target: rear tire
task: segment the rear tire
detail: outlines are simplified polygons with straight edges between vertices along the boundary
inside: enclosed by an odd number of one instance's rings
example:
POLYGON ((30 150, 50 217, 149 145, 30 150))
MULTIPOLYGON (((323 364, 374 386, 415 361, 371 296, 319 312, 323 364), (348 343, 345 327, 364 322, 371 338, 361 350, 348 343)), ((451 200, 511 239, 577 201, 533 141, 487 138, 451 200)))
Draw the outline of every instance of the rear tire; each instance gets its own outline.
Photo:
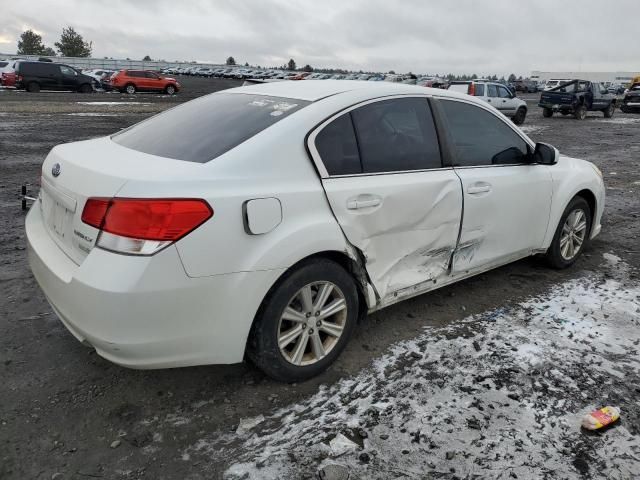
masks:
POLYGON ((550 108, 543 108, 543 117, 548 118, 552 117, 553 115, 553 110, 550 108))
POLYGON ((589 239, 591 228, 591 210, 586 200, 582 197, 576 196, 571 201, 565 210, 556 229, 552 242, 546 253, 546 257, 548 264, 554 268, 563 269, 572 265, 577 259, 583 251, 589 239), (579 217, 580 221, 575 225, 574 220, 579 217))
POLYGON ((574 114, 574 118, 578 120, 583 120, 586 118, 587 110, 585 106, 584 105, 580 105, 575 109, 574 114))
POLYGON ((358 295, 354 279, 338 264, 328 259, 316 259, 304 263, 294 270, 285 274, 271 290, 263 301, 252 326, 247 345, 247 356, 256 366, 269 376, 279 381, 294 382, 305 380, 320 374, 334 362, 346 345, 355 327, 358 316, 358 295), (330 306, 343 306, 330 315, 330 306), (323 317, 321 311, 327 311, 327 316, 323 317), (324 291, 329 291, 325 298, 324 291))
POLYGON ((32 93, 36 93, 40 92, 40 85, 36 82, 31 82, 27 85, 26 89, 27 91, 32 93))
POLYGON ((524 107, 520 107, 517 111, 515 115, 512 119, 512 120, 516 125, 520 125, 524 123, 526 118, 526 110, 524 107))
POLYGON ((604 117, 607 118, 612 118, 614 114, 615 110, 615 103, 613 102, 611 102, 608 108, 604 110, 603 109, 604 117))
POLYGON ((135 94, 136 92, 136 86, 133 84, 127 84, 124 89, 125 93, 130 94, 135 94))

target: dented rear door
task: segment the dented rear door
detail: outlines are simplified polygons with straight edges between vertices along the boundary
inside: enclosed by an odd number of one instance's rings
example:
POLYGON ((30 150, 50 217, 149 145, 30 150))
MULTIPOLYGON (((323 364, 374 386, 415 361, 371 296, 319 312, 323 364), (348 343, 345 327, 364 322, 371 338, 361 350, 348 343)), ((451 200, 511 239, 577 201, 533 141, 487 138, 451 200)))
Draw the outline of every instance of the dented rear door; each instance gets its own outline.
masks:
POLYGON ((462 199, 460 181, 452 170, 444 170, 344 178, 329 178, 323 182, 333 211, 349 241, 364 253, 368 273, 383 303, 418 289, 426 288, 425 282, 434 284, 448 273, 450 258, 455 249, 460 226, 462 199))
POLYGON ((441 279, 449 274, 449 263, 456 246, 461 222, 462 204, 461 182, 451 167, 443 169, 438 140, 430 108, 425 97, 403 97, 370 101, 326 122, 310 139, 310 149, 321 173, 324 188, 332 210, 348 240, 364 254, 368 273, 383 305, 434 286, 441 279))

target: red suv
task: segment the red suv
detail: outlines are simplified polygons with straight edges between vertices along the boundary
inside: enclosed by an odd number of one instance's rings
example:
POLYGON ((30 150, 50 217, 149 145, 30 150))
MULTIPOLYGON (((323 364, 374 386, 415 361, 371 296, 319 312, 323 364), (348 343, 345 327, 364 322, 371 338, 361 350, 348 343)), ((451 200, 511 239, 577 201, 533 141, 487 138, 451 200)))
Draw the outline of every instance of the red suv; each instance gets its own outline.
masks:
POLYGON ((137 91, 161 91, 171 95, 179 91, 180 85, 174 78, 164 77, 153 71, 143 70, 121 70, 111 76, 109 80, 105 82, 108 88, 131 94, 137 91))

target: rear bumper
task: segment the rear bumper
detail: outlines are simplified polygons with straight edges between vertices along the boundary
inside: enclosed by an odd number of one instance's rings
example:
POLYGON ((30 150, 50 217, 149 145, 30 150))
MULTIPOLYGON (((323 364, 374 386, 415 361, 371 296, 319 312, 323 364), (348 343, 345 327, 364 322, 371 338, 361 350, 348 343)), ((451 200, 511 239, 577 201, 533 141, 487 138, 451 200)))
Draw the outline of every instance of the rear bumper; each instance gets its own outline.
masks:
POLYGON ((541 102, 537 105, 541 108, 545 108, 550 109, 555 111, 568 110, 573 110, 574 106, 574 104, 558 104, 543 102, 541 102))
POLYGON ((151 257, 137 257, 114 254, 95 247, 79 267, 59 249, 45 229, 37 202, 26 217, 29 264, 36 279, 55 312, 66 327, 77 339, 94 347, 99 355, 117 364, 132 368, 162 368, 219 363, 234 363, 242 361, 247 336, 256 311, 269 288, 282 272, 278 270, 238 273, 191 279, 186 274, 174 245, 151 257))

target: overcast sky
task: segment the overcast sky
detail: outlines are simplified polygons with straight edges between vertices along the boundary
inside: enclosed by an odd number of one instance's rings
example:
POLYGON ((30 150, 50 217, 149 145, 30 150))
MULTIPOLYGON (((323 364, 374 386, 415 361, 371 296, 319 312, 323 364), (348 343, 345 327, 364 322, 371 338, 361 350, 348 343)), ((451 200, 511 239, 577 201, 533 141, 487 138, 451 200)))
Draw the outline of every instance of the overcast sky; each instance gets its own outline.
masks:
POLYGON ((640 71, 640 57, 637 49, 640 9, 639 0, 257 0, 105 0, 98 2, 91 0, 0 0, 0 53, 14 53, 20 33, 29 28, 41 34, 47 46, 58 40, 63 26, 70 25, 93 43, 93 56, 140 59, 147 54, 155 59, 223 62, 230 54, 239 62, 266 66, 281 65, 292 57, 300 65, 383 71, 430 73, 527 74, 534 70, 640 71))

